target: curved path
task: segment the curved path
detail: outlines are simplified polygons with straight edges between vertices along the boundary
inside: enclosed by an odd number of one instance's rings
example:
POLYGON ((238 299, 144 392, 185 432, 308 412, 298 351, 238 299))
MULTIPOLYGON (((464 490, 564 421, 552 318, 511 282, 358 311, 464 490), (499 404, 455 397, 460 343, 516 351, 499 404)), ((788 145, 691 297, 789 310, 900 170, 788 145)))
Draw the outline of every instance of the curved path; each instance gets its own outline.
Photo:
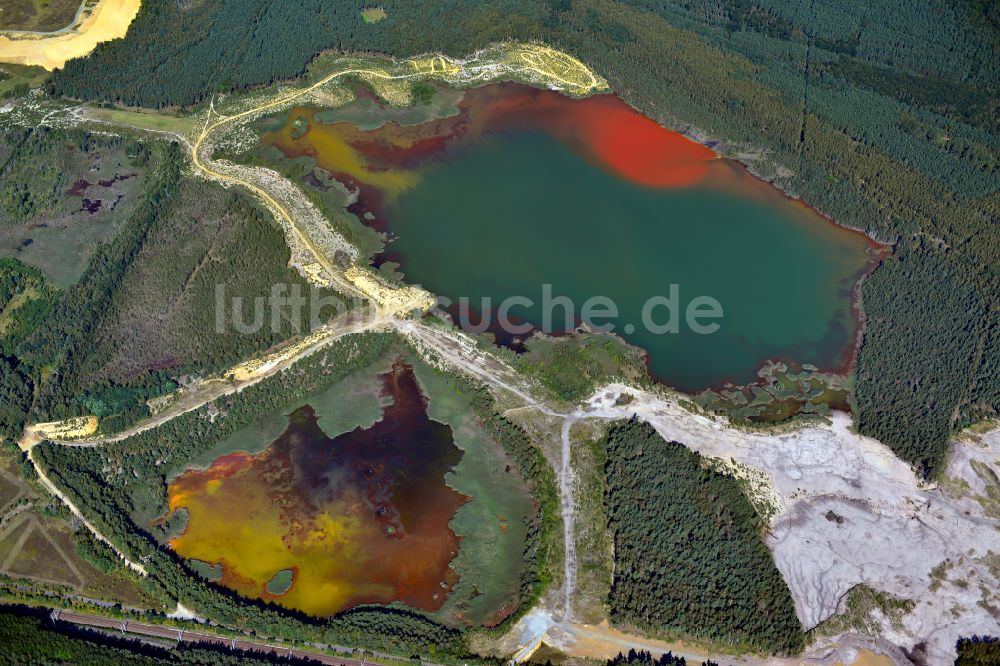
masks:
POLYGON ((68 508, 96 538, 114 551, 118 556, 130 569, 143 576, 149 575, 147 571, 143 565, 132 560, 111 541, 102 534, 86 517, 79 509, 47 476, 42 466, 33 457, 33 446, 27 450, 28 458, 35 470, 42 485, 68 508))

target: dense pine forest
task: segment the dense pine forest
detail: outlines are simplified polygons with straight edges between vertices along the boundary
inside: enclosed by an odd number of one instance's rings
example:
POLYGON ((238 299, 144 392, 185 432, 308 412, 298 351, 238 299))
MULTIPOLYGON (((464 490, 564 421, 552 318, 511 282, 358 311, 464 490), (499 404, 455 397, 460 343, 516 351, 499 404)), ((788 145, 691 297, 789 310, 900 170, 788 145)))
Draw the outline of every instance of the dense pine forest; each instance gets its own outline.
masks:
POLYGON ((701 456, 679 443, 665 441, 648 423, 632 420, 614 425, 607 436, 606 507, 614 543, 615 563, 609 610, 612 621, 658 634, 686 634, 767 652, 796 654, 804 647, 804 636, 796 615, 791 595, 762 538, 763 523, 734 479, 703 467, 701 456))
POLYGON ((19 436, 32 403, 34 383, 30 369, 22 366, 14 351, 20 344, 47 316, 58 296, 58 291, 39 270, 9 258, 0 260, 0 311, 3 315, 3 326, 0 332, 0 439, 7 438, 13 439, 19 436))
POLYGON ((1000 639, 993 637, 977 637, 959 639, 957 643, 957 658, 954 666, 991 666, 1000 663, 1000 639))
POLYGON ((189 3, 148 0, 124 39, 100 45, 90 58, 73 61, 52 77, 51 92, 68 97, 157 108, 196 104, 215 92, 246 88, 297 75, 323 49, 375 51, 401 56, 440 49, 457 57, 500 38, 542 39, 577 55, 607 78, 614 90, 641 111, 671 127, 691 131, 841 223, 864 231, 885 242, 905 245, 897 265, 889 262, 866 280, 862 294, 868 323, 858 363, 857 407, 861 432, 880 438, 927 476, 938 472, 949 432, 965 424, 997 413, 1000 394, 1000 274, 1000 30, 995 2, 934 0, 918 8, 901 0, 879 0, 860 7, 836 2, 607 0, 388 1, 385 19, 368 24, 360 15, 361 3, 242 0, 189 3), (926 387, 936 387, 930 397, 919 397, 926 387))

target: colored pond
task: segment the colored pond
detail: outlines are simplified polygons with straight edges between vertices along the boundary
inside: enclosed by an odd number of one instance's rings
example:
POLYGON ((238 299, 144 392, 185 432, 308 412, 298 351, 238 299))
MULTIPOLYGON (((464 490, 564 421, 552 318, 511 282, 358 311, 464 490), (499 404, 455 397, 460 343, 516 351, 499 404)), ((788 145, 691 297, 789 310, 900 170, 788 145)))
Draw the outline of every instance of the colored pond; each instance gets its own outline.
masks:
POLYGON ((410 367, 398 362, 382 378, 391 401, 376 424, 330 438, 319 428, 315 411, 308 404, 291 413, 287 429, 260 454, 234 453, 217 458, 207 470, 188 470, 171 482, 168 490, 170 510, 187 509, 190 518, 185 532, 170 543, 180 556, 222 566, 221 583, 246 596, 265 599, 321 617, 364 603, 400 602, 427 611, 440 609, 457 576, 450 566, 459 549, 459 539, 448 525, 459 507, 469 499, 445 484, 445 475, 462 459, 448 426, 428 419, 426 403, 410 367))
POLYGON ((851 360, 857 327, 852 300, 853 286, 873 262, 873 247, 863 235, 838 227, 701 145, 655 124, 610 94, 575 101, 554 92, 505 83, 467 91, 456 115, 411 126, 320 122, 336 117, 336 111, 291 110, 284 125, 262 137, 289 157, 306 156, 361 193, 355 211, 374 213, 376 226, 396 236, 388 251, 376 259, 398 262, 407 279, 451 300, 454 315, 469 309, 467 323, 480 329, 487 314, 491 330, 508 339, 524 330, 500 329, 497 320, 506 299, 510 320, 559 334, 578 325, 590 297, 607 296, 617 310, 617 317, 590 317, 591 324, 606 325, 649 352, 652 374, 679 389, 694 391, 728 382, 751 383, 766 359, 842 370, 851 360), (455 306, 465 296, 472 308, 455 306), (567 322, 565 300, 568 296, 571 316, 567 322))

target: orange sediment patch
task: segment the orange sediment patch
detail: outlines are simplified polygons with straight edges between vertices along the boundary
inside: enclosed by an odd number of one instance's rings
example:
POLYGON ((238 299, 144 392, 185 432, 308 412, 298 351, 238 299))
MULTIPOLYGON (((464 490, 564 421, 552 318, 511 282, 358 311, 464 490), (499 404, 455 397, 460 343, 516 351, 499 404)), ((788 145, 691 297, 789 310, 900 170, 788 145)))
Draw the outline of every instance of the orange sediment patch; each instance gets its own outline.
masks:
MULTIPOLYGON (((842 662, 837 662, 837 666, 894 666, 893 660, 887 656, 878 654, 866 649, 859 649, 857 656, 849 665, 842 662)), ((810 662, 803 662, 807 664, 810 662)))
POLYGON ((702 661, 700 648, 682 641, 667 642, 655 639, 643 638, 611 627, 606 619, 597 625, 574 624, 572 630, 572 644, 567 651, 570 655, 601 661, 612 659, 618 654, 632 649, 649 651, 657 656, 669 652, 685 657, 691 663, 698 663, 702 661))

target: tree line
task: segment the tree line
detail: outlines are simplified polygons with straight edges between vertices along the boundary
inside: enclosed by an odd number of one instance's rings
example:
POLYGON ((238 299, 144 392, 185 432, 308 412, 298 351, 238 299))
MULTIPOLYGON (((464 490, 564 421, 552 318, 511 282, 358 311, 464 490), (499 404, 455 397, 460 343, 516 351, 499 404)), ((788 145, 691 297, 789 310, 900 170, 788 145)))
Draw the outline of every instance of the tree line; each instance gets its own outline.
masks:
POLYGON ((71 663, 75 666, 105 666, 112 664, 119 666, 270 666, 276 664, 304 666, 321 662, 308 658, 291 657, 250 650, 237 650, 182 641, 176 647, 170 648, 137 639, 116 636, 110 633, 63 623, 56 624, 49 620, 47 611, 23 606, 16 606, 0 611, 0 641, 4 646, 4 660, 9 663, 26 664, 44 664, 71 663))

